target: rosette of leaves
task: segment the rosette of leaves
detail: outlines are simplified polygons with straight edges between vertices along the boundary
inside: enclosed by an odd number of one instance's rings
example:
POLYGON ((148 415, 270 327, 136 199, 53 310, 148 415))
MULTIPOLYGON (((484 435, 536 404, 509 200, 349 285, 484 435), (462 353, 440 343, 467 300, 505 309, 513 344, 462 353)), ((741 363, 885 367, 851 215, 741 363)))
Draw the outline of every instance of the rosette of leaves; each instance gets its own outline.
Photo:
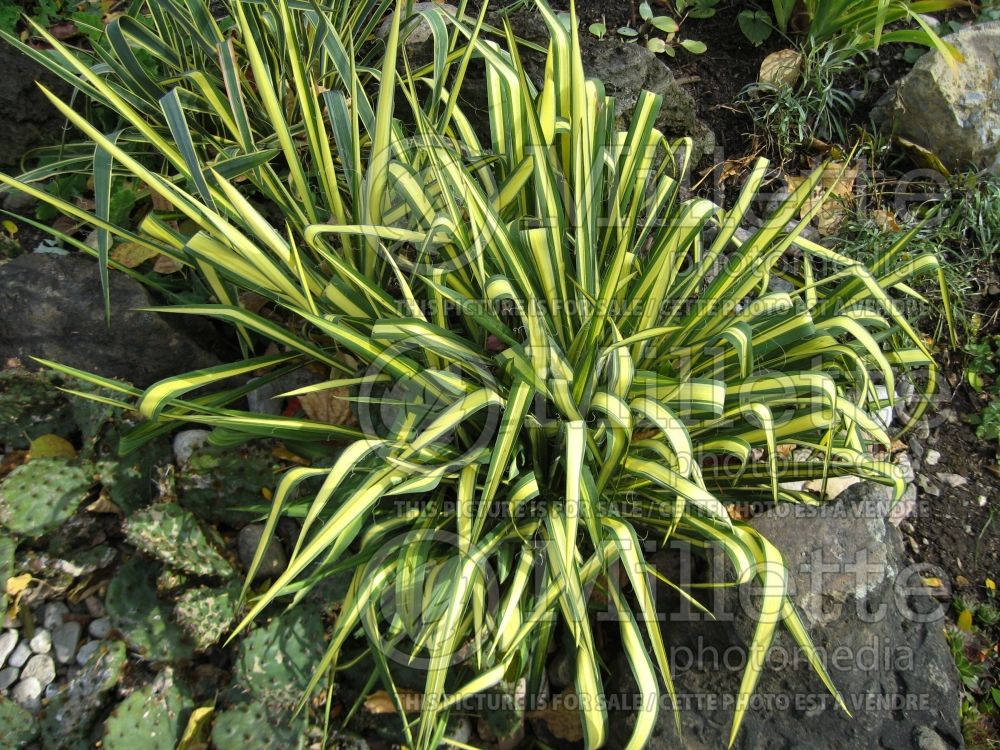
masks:
MULTIPOLYGON (((332 575, 349 570, 353 578, 311 686, 366 648, 388 693, 405 715, 394 672, 423 667, 421 712, 403 725, 407 746, 432 749, 445 734, 450 708, 468 695, 524 679, 530 696, 541 689, 550 641, 563 630, 575 649, 575 680, 586 747, 600 747, 607 739, 602 677, 587 596, 597 585, 616 614, 620 641, 648 705, 659 706, 659 683, 674 691, 640 538, 708 545, 727 553, 738 583, 759 582, 764 592, 731 728, 735 738, 777 628, 785 627, 829 690, 838 696, 786 591, 786 573, 778 549, 729 511, 748 502, 818 502, 786 482, 853 474, 904 491, 902 473, 871 450, 890 438, 870 414, 881 405, 876 384, 893 394, 896 380, 935 367, 929 351, 896 304, 913 275, 938 269, 934 254, 906 256, 904 240, 867 267, 799 235, 824 202, 812 199, 824 170, 812 174, 746 239, 738 232, 766 175, 766 162, 755 166, 731 209, 683 195, 686 143, 669 143, 653 126, 661 100, 640 95, 627 131, 615 131, 613 102, 583 72, 573 11, 567 21, 537 3, 551 37, 544 85, 537 91, 524 73, 513 34, 432 6, 419 12, 432 31, 433 63, 410 69, 399 41, 406 3, 397 6, 378 58, 362 68, 345 51, 351 46, 324 12, 278 0, 267 20, 257 4, 232 3, 232 28, 216 28, 228 84, 213 93, 186 77, 159 80, 168 127, 152 127, 133 101, 149 101, 112 61, 101 75, 83 66, 54 38, 51 55, 79 73, 70 83, 116 109, 145 147, 163 155, 166 167, 154 170, 54 95, 53 103, 116 165, 171 206, 170 214, 153 212, 137 227, 120 227, 7 176, 1 179, 124 241, 144 243, 186 264, 216 296, 211 303, 164 308, 167 313, 206 315, 232 324, 246 346, 278 352, 171 378, 141 390, 62 368, 106 388, 107 398, 158 423, 212 425, 216 439, 234 443, 262 436, 311 445, 330 460, 287 470, 277 485, 250 581, 283 514, 297 517, 302 528, 286 569, 252 605, 237 633, 276 601, 296 605, 332 575), (331 369, 332 378, 297 393, 349 387, 359 411, 357 427, 241 412, 238 387, 199 397, 195 390, 270 366, 275 372, 309 363, 331 369), (484 63, 490 115, 484 141, 461 109, 459 96, 473 56, 484 63), (241 306, 240 290, 268 299, 274 314, 241 306), (252 95, 268 119, 249 128, 244 99, 252 95), (271 201, 267 217, 248 196, 271 201), (346 368, 340 353, 348 352, 361 367, 346 368), (784 456, 787 443, 810 449, 784 456)), ((643 747, 654 727, 655 711, 638 715, 628 747, 643 747)))

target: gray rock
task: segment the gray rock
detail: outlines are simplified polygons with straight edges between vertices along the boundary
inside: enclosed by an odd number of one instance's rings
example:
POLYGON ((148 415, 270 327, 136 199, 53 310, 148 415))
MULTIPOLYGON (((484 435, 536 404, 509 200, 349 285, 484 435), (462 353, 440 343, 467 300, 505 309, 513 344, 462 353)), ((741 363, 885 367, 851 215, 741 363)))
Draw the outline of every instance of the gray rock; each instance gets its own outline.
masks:
POLYGON ((19 636, 17 632, 13 630, 6 630, 0 637, 0 668, 4 665, 7 659, 14 650, 19 640, 19 636))
POLYGON ((32 654, 31 647, 23 640, 18 643, 13 652, 9 655, 8 662, 9 665, 18 668, 23 667, 32 654))
POLYGON ((51 633, 45 629, 39 629, 31 639, 29 645, 32 651, 37 654, 46 654, 50 652, 52 648, 52 640, 51 633))
MULTIPOLYGON (((277 576, 287 568, 287 557, 280 541, 276 536, 272 538, 265 551, 253 581, 258 581, 277 576)), ((249 524, 240 531, 238 537, 238 553, 240 561, 244 568, 248 569, 254 558, 265 527, 261 524, 249 524)))
POLYGON ((194 429, 180 431, 176 434, 173 441, 173 450, 176 463, 182 466, 188 462, 194 452, 199 448, 205 445, 211 433, 210 430, 194 429))
POLYGON ((55 665, 52 656, 45 654, 39 654, 32 657, 27 663, 21 673, 22 680, 33 677, 37 679, 43 687, 52 683, 55 678, 55 665))
POLYGON ((100 647, 102 642, 99 640, 92 640, 82 645, 76 655, 76 663, 81 666, 85 665, 91 657, 100 647))
MULTIPOLYGON (((789 589, 824 664, 854 717, 847 716, 829 695, 786 630, 779 627, 742 727, 732 746, 738 750, 809 748, 813 750, 919 748, 917 736, 940 739, 941 745, 927 745, 927 750, 961 748, 958 679, 943 631, 944 610, 919 583, 923 570, 907 567, 898 531, 886 522, 887 496, 866 482, 847 489, 836 502, 817 508, 796 508, 794 513, 770 511, 754 518, 750 523, 782 551, 788 567, 789 589)), ((682 736, 676 734, 669 704, 660 711, 649 750, 702 750, 726 746, 736 697, 746 661, 761 591, 756 583, 737 588, 717 588, 697 593, 702 603, 717 616, 715 622, 689 606, 685 613, 676 593, 658 590, 658 606, 671 614, 663 629, 679 700, 682 736)), ((634 682, 623 653, 615 658, 605 691, 630 709, 609 712, 612 733, 609 746, 622 746, 634 727, 634 682)), ((696 552, 685 559, 682 548, 650 558, 664 576, 676 582, 721 578, 728 562, 696 552)))
POLYGON ((8 667, 0 670, 0 690, 5 690, 15 683, 18 679, 19 675, 19 669, 12 667, 8 667))
POLYGON ((0 121, 0 169, 7 171, 18 169, 23 156, 32 148, 59 143, 64 118, 51 104, 37 87, 36 80, 43 82, 57 93, 65 93, 67 88, 65 84, 9 44, 3 42, 0 46, 0 70, 4 71, 0 79, 0 109, 4 114, 0 121))
POLYGON ((916 750, 949 750, 949 744, 932 728, 928 726, 918 726, 914 732, 914 739, 916 750))
POLYGON ((51 630, 62 624, 66 615, 69 614, 69 607, 62 601, 47 602, 43 611, 43 624, 45 628, 51 630))
POLYGON ((944 38, 966 58, 953 70, 941 53, 934 51, 926 53, 906 76, 886 93, 873 112, 875 119, 883 122, 896 133, 932 151, 951 169, 988 169, 1000 175, 1000 21, 964 28, 944 38))
POLYGON ((103 603, 97 596, 89 596, 84 601, 86 611, 91 617, 98 618, 105 616, 105 608, 103 603))
POLYGON ((23 679, 15 685, 11 692, 11 699, 17 704, 30 711, 37 711, 40 707, 40 698, 42 694, 43 687, 38 679, 34 677, 28 677, 23 679))
POLYGON ((73 663, 80 637, 82 628, 79 622, 69 620, 52 631, 52 642, 58 664, 69 664, 73 663))
POLYGON ((120 378, 141 387, 180 372, 220 364, 220 358, 195 344, 192 335, 207 346, 212 346, 213 330, 206 322, 177 315, 161 316, 139 310, 155 303, 145 288, 129 277, 113 271, 110 277, 112 312, 110 328, 105 322, 97 267, 93 261, 78 254, 63 256, 27 254, 0 266, 0 358, 18 357, 27 367, 37 367, 29 357, 38 356, 110 377, 120 378))
POLYGON ((88 626, 88 632, 91 637, 98 639, 103 639, 107 637, 111 630, 111 622, 109 617, 105 616, 91 621, 88 626))

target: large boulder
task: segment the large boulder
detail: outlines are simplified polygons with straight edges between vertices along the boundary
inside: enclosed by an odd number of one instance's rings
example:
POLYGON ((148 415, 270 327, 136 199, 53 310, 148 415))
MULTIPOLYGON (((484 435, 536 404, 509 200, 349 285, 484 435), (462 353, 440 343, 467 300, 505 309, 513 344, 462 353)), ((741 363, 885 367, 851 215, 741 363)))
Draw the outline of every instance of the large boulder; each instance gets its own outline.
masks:
MULTIPOLYGON (((886 519, 888 500, 879 488, 863 483, 847 489, 836 502, 817 508, 785 506, 757 516, 751 523, 783 552, 796 604, 833 681, 854 716, 848 716, 837 706, 788 634, 780 628, 734 747, 739 749, 822 750, 893 748, 943 749, 964 747, 959 722, 958 677, 943 631, 944 608, 921 586, 921 570, 906 564, 898 532, 886 519)), ((725 748, 754 621, 750 615, 759 605, 759 589, 748 587, 715 589, 702 601, 717 618, 713 621, 685 603, 670 589, 658 593, 660 611, 673 613, 662 626, 674 672, 683 734, 676 735, 669 703, 662 705, 651 750, 725 748)), ((609 711, 615 747, 626 741, 634 724, 635 684, 623 655, 614 660, 607 692, 627 710, 609 711)), ((693 555, 691 550, 679 546, 653 557, 653 562, 669 578, 683 581, 688 575, 724 577, 726 562, 693 555)))
POLYGON ((65 119, 51 104, 38 88, 36 81, 40 81, 58 93, 65 94, 68 87, 21 52, 5 42, 0 41, 0 97, 0 170, 11 172, 19 171, 22 157, 32 148, 58 143, 65 119))
POLYGON ((85 256, 36 253, 21 256, 0 266, 0 361, 15 357, 28 367, 36 366, 29 357, 36 356, 145 387, 162 378, 199 368, 220 364, 221 360, 195 342, 195 338, 205 346, 215 347, 214 330, 203 321, 192 320, 187 316, 163 316, 139 310, 155 304, 146 288, 121 273, 113 272, 109 278, 112 311, 110 328, 105 321, 100 283, 96 264, 85 256))
POLYGON ((1000 22, 992 22, 963 29, 945 38, 965 59, 952 67, 942 54, 936 50, 926 53, 906 76, 887 92, 873 112, 874 119, 885 123, 892 131, 932 151, 951 169, 987 169, 1000 174, 1000 22))

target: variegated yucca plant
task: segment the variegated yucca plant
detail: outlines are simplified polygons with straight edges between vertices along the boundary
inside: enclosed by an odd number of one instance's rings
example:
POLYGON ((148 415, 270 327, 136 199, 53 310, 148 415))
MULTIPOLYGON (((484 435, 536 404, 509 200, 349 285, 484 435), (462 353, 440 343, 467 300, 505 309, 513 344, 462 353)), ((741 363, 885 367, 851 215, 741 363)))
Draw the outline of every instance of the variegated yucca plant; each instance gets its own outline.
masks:
MULTIPOLYGON (((290 469, 277 484, 261 550, 284 513, 301 519, 301 533, 286 570, 262 593, 245 588, 250 610, 238 633, 275 602, 295 603, 336 571, 354 571, 313 686, 345 667, 341 652, 362 637, 387 692, 398 702, 408 747, 434 748, 444 736, 449 710, 470 695, 523 681, 530 697, 542 689, 549 646, 559 637, 575 648, 575 683, 587 748, 607 740, 601 664, 590 606, 610 607, 634 676, 653 706, 674 689, 652 588, 664 575, 646 563, 642 538, 723 549, 739 583, 759 582, 764 593, 731 728, 735 738, 777 628, 786 627, 833 695, 837 694, 786 591, 786 571, 777 548, 729 511, 746 503, 815 503, 814 496, 782 485, 797 480, 855 475, 903 490, 901 473, 871 450, 890 439, 872 413, 881 405, 875 385, 893 395, 897 378, 934 366, 929 351, 896 306, 910 276, 937 268, 934 256, 908 257, 901 243, 867 268, 798 234, 823 203, 803 211, 823 172, 806 179, 756 231, 738 233, 765 176, 766 163, 755 166, 731 209, 683 194, 687 144, 668 142, 654 126, 661 100, 642 94, 626 130, 616 130, 613 103, 582 68, 575 15, 558 16, 538 1, 550 38, 541 90, 527 77, 512 30, 432 6, 413 19, 399 2, 381 38, 310 1, 230 2, 222 22, 201 15, 197 30, 185 31, 200 4, 156 1, 133 8, 143 19, 116 22, 97 66, 37 28, 52 51, 32 54, 123 120, 116 132, 104 133, 56 95, 49 99, 89 140, 66 151, 95 172, 96 208, 91 213, 40 190, 41 173, 1 180, 97 228, 97 250, 69 236, 65 241, 99 256, 103 270, 114 243, 134 243, 177 260, 210 291, 210 302, 161 309, 230 322, 248 354, 240 362, 170 378, 144 390, 61 367, 106 389, 108 401, 140 412, 150 421, 124 442, 127 449, 155 431, 187 422, 212 427, 219 442, 277 437, 328 459, 290 469), (250 386, 237 385, 200 396, 193 391, 268 368, 272 378, 302 366, 320 366, 330 377, 295 393, 348 392, 359 424, 348 426, 243 412, 233 406, 250 386), (109 222, 107 189, 113 174, 129 174, 157 197, 157 207, 134 227, 109 222), (426 669, 420 714, 406 717, 393 674, 398 661, 426 669), (478 125, 463 112, 461 93, 471 72, 482 71, 490 110, 478 125), (415 68, 400 38, 418 22, 429 24, 431 62, 415 68), (130 64, 137 49, 156 59, 155 71, 130 64), (248 291, 269 303, 252 311, 240 304, 248 291)), ((629 747, 643 747, 657 719, 655 711, 639 713, 629 747)))

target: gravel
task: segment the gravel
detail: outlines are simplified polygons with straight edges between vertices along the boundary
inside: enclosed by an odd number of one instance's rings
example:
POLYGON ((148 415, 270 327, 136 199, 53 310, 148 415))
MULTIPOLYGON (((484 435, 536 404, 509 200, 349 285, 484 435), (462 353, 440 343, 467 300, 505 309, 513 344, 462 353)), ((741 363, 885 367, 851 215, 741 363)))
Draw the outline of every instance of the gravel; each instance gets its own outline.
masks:
POLYGON ((16 647, 9 657, 8 664, 11 666, 19 668, 24 666, 32 654, 31 648, 29 646, 23 639, 16 647))
POLYGON ((101 644, 101 640, 92 640, 84 644, 77 653, 76 658, 77 665, 84 666, 90 658, 97 650, 101 644))
POLYGON ((17 704, 30 711, 37 711, 40 707, 40 698, 43 692, 43 688, 39 680, 33 677, 29 677, 22 680, 15 685, 11 692, 11 699, 17 704))
POLYGON ((29 643, 31 650, 37 654, 46 654, 50 652, 52 648, 52 637, 50 632, 45 629, 39 629, 31 639, 29 643))
POLYGON ((53 630, 64 622, 65 616, 70 613, 67 605, 61 601, 46 602, 43 612, 42 622, 45 629, 53 630))
POLYGON ((15 683, 19 676, 19 670, 14 667, 8 667, 0 670, 0 690, 5 690, 15 683))
POLYGON ((14 650, 17 644, 19 637, 18 632, 9 630, 0 635, 0 668, 4 665, 7 659, 14 650))
POLYGON ((55 651, 56 659, 60 664, 69 664, 73 663, 80 637, 82 628, 79 622, 73 621, 67 621, 52 631, 52 643, 55 651))
POLYGON ((27 663, 21 673, 22 681, 31 678, 36 678, 42 687, 49 685, 55 680, 56 673, 54 660, 49 654, 39 654, 32 657, 27 663))
POLYGON ((101 617, 91 621, 88 627, 88 632, 91 637, 98 639, 102 639, 107 637, 111 630, 111 625, 110 618, 106 617, 101 617))

